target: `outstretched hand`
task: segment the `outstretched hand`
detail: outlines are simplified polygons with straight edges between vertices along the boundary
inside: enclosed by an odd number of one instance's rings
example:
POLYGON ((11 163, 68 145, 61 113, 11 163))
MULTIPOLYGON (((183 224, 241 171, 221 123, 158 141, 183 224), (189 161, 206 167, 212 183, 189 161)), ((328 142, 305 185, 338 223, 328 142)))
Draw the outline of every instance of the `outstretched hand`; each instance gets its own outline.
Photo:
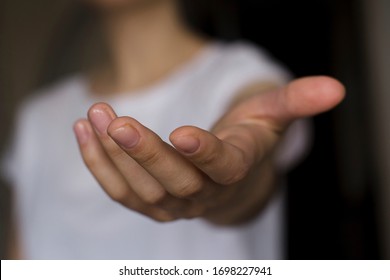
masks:
POLYGON ((216 223, 225 224, 239 223, 258 213, 271 193, 274 182, 274 172, 272 162, 272 152, 276 147, 281 136, 291 122, 300 118, 312 116, 328 110, 337 105, 344 98, 344 87, 334 79, 323 77, 312 77, 295 80, 280 90, 262 92, 248 97, 236 104, 218 121, 210 132, 191 126, 180 127, 171 133, 170 140, 173 146, 166 143, 156 134, 133 118, 127 117, 118 117, 109 105, 102 103, 94 104, 88 112, 88 119, 79 120, 74 127, 84 161, 91 172, 110 197, 127 207, 159 221, 169 221, 182 218, 202 217, 216 223))

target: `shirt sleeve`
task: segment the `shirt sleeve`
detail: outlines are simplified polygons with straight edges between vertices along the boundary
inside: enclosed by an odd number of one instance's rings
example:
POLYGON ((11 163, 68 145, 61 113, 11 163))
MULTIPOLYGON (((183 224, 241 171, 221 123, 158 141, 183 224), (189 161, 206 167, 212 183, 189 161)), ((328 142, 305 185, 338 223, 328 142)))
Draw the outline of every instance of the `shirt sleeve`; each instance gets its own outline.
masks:
POLYGON ((265 50, 243 42, 239 42, 226 46, 220 63, 218 67, 220 71, 216 71, 216 75, 222 72, 224 81, 225 90, 220 91, 225 95, 221 96, 215 96, 222 107, 226 109, 234 99, 240 91, 246 87, 256 83, 271 83, 281 87, 293 78, 288 70, 280 63, 271 57, 271 55, 265 50))

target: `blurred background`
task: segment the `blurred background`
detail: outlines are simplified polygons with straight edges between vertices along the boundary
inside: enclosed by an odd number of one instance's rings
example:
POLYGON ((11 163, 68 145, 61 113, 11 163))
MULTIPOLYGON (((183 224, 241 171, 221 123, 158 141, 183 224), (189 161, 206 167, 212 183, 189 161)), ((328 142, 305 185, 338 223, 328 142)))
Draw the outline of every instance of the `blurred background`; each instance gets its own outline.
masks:
MULTIPOLYGON (((341 80, 346 86, 348 95, 343 104, 335 110, 314 118, 314 139, 308 157, 289 174, 288 203, 286 210, 287 228, 286 233, 287 259, 390 259, 390 124, 390 18, 390 0, 212 0, 184 0, 183 8, 193 26, 204 33, 226 40, 246 39, 265 48, 293 72, 296 77, 311 75, 331 75, 341 80)), ((95 42, 99 39, 90 16, 77 0, 0 0, 0 150, 6 149, 17 105, 34 90, 65 75, 82 69, 95 52, 95 42)), ((0 188, 0 256, 4 259, 5 234, 10 218, 10 192, 3 181, 0 188)))

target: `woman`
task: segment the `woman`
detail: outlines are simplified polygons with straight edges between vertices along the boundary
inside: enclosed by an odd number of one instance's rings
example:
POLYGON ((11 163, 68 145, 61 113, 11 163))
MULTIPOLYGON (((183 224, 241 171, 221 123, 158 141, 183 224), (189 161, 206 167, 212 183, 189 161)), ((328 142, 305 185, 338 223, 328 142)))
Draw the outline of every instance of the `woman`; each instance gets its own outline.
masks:
POLYGON ((317 114, 333 107, 343 99, 343 87, 333 79, 322 77, 299 79, 282 88, 289 76, 264 53, 244 43, 228 45, 207 40, 192 31, 183 23, 175 0, 89 0, 101 16, 110 52, 108 62, 87 74, 74 76, 44 90, 21 109, 15 144, 5 164, 8 176, 15 185, 17 218, 20 254, 23 258, 44 259, 220 259, 281 258, 281 200, 276 194, 277 174, 293 162, 302 149, 302 132, 297 125, 291 126, 282 144, 281 137, 294 120, 317 114), (88 118, 77 121, 74 128, 81 154, 88 169, 82 163, 69 128, 73 122, 88 111, 88 118))

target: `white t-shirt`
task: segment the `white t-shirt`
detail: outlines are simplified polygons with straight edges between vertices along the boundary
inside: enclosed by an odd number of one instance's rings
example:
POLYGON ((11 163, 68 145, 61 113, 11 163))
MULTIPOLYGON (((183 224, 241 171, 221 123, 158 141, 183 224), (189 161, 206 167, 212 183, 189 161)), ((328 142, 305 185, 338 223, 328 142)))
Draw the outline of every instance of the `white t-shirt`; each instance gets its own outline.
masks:
MULTIPOLYGON (((258 259, 275 259, 283 257, 282 199, 279 194, 254 221, 238 227, 215 226, 201 219, 183 220, 167 223, 159 223, 130 210, 111 200, 100 187, 84 165, 72 129, 73 123, 79 118, 85 116, 88 109, 95 101, 108 101, 119 115, 130 115, 157 133, 166 141, 170 132, 181 125, 194 125, 208 130, 222 114, 237 91, 255 81, 268 81, 284 84, 289 76, 263 52, 243 43, 227 45, 216 43, 205 48, 197 57, 156 85, 137 92, 116 94, 113 98, 99 100, 91 95, 84 76, 74 76, 43 90, 21 108, 17 124, 15 140, 4 162, 5 175, 13 182, 16 197, 17 225, 20 232, 21 245, 24 257, 31 259, 258 259)), ((289 144, 281 149, 281 162, 290 162, 302 152, 304 143, 300 130, 296 128, 289 132, 289 144)))

